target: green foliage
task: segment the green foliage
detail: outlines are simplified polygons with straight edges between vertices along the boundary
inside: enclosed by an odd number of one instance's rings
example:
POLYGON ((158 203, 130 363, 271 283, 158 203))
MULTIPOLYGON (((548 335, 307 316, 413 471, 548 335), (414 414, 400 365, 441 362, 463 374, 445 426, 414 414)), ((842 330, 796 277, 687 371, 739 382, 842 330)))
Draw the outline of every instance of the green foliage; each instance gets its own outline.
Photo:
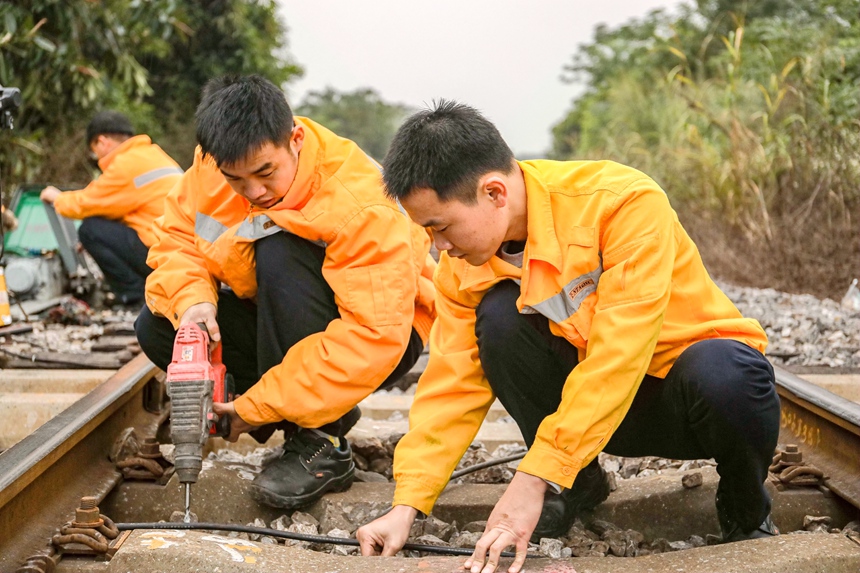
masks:
POLYGON ((202 87, 209 78, 225 73, 259 73, 282 85, 302 72, 286 53, 286 27, 276 16, 276 0, 30 0, 26 2, 0 2, 0 84, 21 89, 24 102, 16 120, 16 131, 0 133, 0 159, 6 184, 38 178, 59 183, 87 181, 83 128, 95 112, 109 107, 128 113, 138 131, 150 134, 183 164, 189 164, 194 144, 193 114, 202 87))
POLYGON ((321 92, 310 92, 296 109, 296 113, 309 117, 341 136, 353 140, 368 154, 379 161, 383 159, 399 125, 411 111, 407 106, 385 103, 373 89, 365 88, 346 93, 339 93, 330 87, 321 92))
POLYGON ((303 69, 292 60, 287 50, 286 25, 276 16, 277 4, 274 0, 187 0, 178 3, 175 16, 182 33, 173 35, 170 40, 169 50, 162 54, 147 56, 142 60, 150 74, 150 83, 154 93, 147 99, 153 107, 160 124, 168 128, 169 138, 180 145, 165 145, 166 151, 190 163, 194 131, 193 118, 202 88, 209 79, 225 74, 260 74, 277 85, 282 85, 302 75, 303 69))
POLYGON ((0 20, 4 28, 0 41, 0 84, 21 89, 24 102, 17 120, 17 131, 0 135, 0 162, 12 168, 3 175, 18 178, 26 178, 33 175, 47 155, 46 142, 51 139, 68 137, 83 119, 106 102, 126 102, 128 107, 141 106, 143 98, 150 93, 146 71, 139 61, 140 56, 165 53, 168 47, 166 40, 173 32, 171 17, 176 0, 129 1, 119 0, 69 2, 58 0, 32 0, 26 3, 0 3, 0 20))
POLYGON ((828 225, 850 225, 850 213, 860 205, 860 121, 860 103, 857 96, 860 85, 860 15, 854 0, 789 0, 773 1, 701 0, 694 6, 684 5, 675 16, 659 11, 615 29, 598 28, 593 43, 581 47, 568 69, 571 78, 587 80, 587 89, 564 120, 554 127, 554 156, 611 158, 638 167, 659 181, 671 196, 696 209, 714 212, 745 232, 752 239, 770 242, 781 232, 774 217, 784 226, 803 219, 813 210, 824 215, 828 225))

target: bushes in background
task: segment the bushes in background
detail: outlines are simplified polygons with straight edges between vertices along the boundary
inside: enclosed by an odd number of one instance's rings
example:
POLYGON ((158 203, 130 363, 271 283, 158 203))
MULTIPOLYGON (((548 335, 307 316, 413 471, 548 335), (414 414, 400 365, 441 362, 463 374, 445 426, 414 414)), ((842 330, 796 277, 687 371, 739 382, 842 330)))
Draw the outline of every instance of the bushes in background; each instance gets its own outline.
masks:
POLYGON ((756 284, 838 297, 852 276, 860 274, 860 220, 860 31, 860 11, 852 0, 786 0, 779 2, 701 1, 673 15, 660 11, 616 29, 598 28, 593 43, 582 46, 569 68, 571 75, 585 79, 589 88, 554 130, 554 153, 557 157, 610 158, 642 169, 666 189, 683 218, 718 229, 726 240, 714 241, 713 228, 699 233, 703 255, 718 265, 719 275, 756 284), (718 252, 733 244, 733 253, 718 252))

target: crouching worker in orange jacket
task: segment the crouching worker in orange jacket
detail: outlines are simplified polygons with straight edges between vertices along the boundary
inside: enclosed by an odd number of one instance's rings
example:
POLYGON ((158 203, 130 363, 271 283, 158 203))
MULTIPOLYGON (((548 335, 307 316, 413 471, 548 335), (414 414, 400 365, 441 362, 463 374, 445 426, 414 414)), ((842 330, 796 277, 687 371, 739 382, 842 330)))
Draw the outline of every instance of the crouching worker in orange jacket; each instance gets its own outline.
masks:
POLYGON ((170 363, 176 327, 189 322, 204 323, 213 339, 222 341, 224 364, 235 379, 240 397, 216 410, 231 417, 231 442, 246 431, 262 441, 277 427, 285 430, 285 453, 256 476, 250 490, 258 502, 288 509, 310 504, 328 491, 348 489, 354 478, 353 454, 344 436, 361 415, 357 403, 377 389, 393 383, 415 364, 427 339, 435 310, 429 235, 384 195, 380 168, 358 146, 306 118, 294 117, 282 91, 264 78, 253 76, 212 80, 206 87, 196 115, 199 147, 192 166, 166 200, 165 216, 155 224, 158 237, 147 261, 154 269, 147 282, 146 304, 135 326, 142 350, 162 370, 170 363))
POLYGON ((500 551, 515 545, 517 554, 509 572, 521 570, 530 538, 563 536, 580 510, 592 508, 608 496, 609 485, 596 457, 602 451, 621 456, 662 456, 675 459, 716 458, 720 479, 716 508, 726 541, 776 534, 764 483, 778 435, 779 407, 772 367, 762 354, 768 341, 758 321, 744 318, 711 280, 695 246, 679 222, 663 190, 642 172, 609 161, 516 161, 495 127, 471 107, 449 101, 409 118, 396 134, 384 163, 387 193, 398 199, 414 221, 432 229, 441 257, 435 277, 438 317, 431 333, 429 365, 420 379, 410 415, 410 430, 398 444, 394 458, 394 509, 357 531, 363 554, 393 554, 403 546, 417 512, 429 513, 496 396, 516 421, 530 450, 494 509, 466 569, 491 573, 499 564, 500 551))
POLYGON ((118 301, 127 305, 139 304, 143 300, 145 281, 151 270, 146 263, 148 247, 155 241, 151 228, 153 221, 163 214, 164 199, 183 173, 179 165, 146 135, 135 135, 131 123, 125 115, 114 111, 106 111, 96 114, 87 127, 87 142, 93 158, 103 173, 83 190, 63 192, 53 186, 45 187, 40 196, 42 200, 53 205, 58 214, 72 219, 84 219, 78 230, 79 241, 100 267, 118 301))

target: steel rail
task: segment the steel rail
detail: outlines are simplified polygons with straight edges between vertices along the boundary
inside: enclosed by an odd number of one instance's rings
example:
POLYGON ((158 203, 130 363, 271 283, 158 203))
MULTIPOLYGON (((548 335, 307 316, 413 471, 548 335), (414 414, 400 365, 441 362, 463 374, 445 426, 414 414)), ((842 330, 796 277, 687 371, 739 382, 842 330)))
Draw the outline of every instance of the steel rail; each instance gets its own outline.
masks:
POLYGON ((860 473, 857 468, 860 463, 860 404, 847 400, 775 366, 777 390, 781 400, 780 443, 798 444, 803 454, 804 462, 814 465, 825 472, 824 484, 835 493, 856 507, 860 509, 860 473))
POLYGON ((57 459, 71 449, 103 421, 139 391, 158 370, 145 356, 140 355, 123 367, 107 380, 25 438, 0 455, 0 508, 34 480, 57 459))
POLYGON ((86 395, 0 455, 0 571, 11 570, 27 557, 48 542, 55 529, 72 517, 81 497, 93 495, 102 498, 113 489, 121 476, 108 457, 115 439, 125 427, 137 428, 138 434, 148 435, 155 431, 160 415, 145 411, 143 390, 158 370, 145 356, 139 355, 86 395))
MULTIPOLYGON (((145 413, 141 403, 131 403, 158 370, 144 356, 138 356, 101 385, 0 456, 0 570, 17 565, 28 554, 32 553, 37 539, 44 543, 74 505, 77 497, 95 494, 103 498, 116 483, 117 473, 105 454, 116 435, 125 427, 155 428, 159 416, 145 413), (22 518, 33 523, 20 523, 22 518)), ((825 484, 835 493, 860 509, 860 476, 857 469, 860 458, 860 405, 837 396, 780 368, 775 368, 778 392, 782 403, 780 438, 781 443, 797 443, 801 448, 806 462, 814 464, 826 473, 825 484)))

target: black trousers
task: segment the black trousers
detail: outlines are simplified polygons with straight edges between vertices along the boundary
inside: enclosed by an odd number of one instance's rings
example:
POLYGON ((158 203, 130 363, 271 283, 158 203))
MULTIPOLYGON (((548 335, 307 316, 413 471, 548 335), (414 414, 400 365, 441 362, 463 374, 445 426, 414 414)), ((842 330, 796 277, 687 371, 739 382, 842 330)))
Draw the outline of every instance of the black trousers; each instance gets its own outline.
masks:
MULTIPOLYGON (((657 456, 675 459, 716 459, 719 476, 718 504, 745 532, 757 528, 770 513, 771 501, 763 485, 778 437, 780 409, 772 366, 761 353, 737 341, 714 339, 695 343, 682 353, 664 379, 645 376, 629 411, 603 450, 609 454, 630 457, 657 456)), ((515 306, 520 287, 511 281, 504 281, 488 292, 477 309, 476 332, 481 363, 492 389, 518 425, 529 447, 533 443, 538 427, 544 418, 557 410, 566 378, 578 362, 577 349, 567 341, 550 333, 548 319, 539 315, 521 315, 515 306)))
POLYGON ((90 217, 83 220, 78 230, 78 238, 85 249, 91 255, 102 271, 117 299, 124 304, 133 304, 143 301, 146 278, 152 270, 146 263, 148 249, 141 240, 136 231, 119 221, 98 217, 90 217))
MULTIPOLYGON (((340 317, 332 290, 321 274, 326 249, 289 233, 277 233, 255 242, 256 269, 258 288, 256 304, 239 298, 230 290, 220 290, 217 317, 222 339, 222 358, 227 370, 235 378, 237 394, 246 391, 268 370, 281 363, 288 350, 295 344, 309 335, 324 331, 331 321, 340 317)), ((169 319, 153 315, 145 305, 135 324, 136 333, 142 350, 155 365, 165 370, 171 361, 175 331, 169 319)), ((423 349, 421 338, 413 328, 409 343, 399 364, 379 388, 390 387, 415 364, 423 349)), ((356 407, 342 418, 319 428, 329 434, 343 436, 359 418, 360 410, 356 407)), ((263 441, 277 428, 270 426, 252 435, 263 441)), ((288 432, 296 426, 281 422, 277 427, 288 432)))

